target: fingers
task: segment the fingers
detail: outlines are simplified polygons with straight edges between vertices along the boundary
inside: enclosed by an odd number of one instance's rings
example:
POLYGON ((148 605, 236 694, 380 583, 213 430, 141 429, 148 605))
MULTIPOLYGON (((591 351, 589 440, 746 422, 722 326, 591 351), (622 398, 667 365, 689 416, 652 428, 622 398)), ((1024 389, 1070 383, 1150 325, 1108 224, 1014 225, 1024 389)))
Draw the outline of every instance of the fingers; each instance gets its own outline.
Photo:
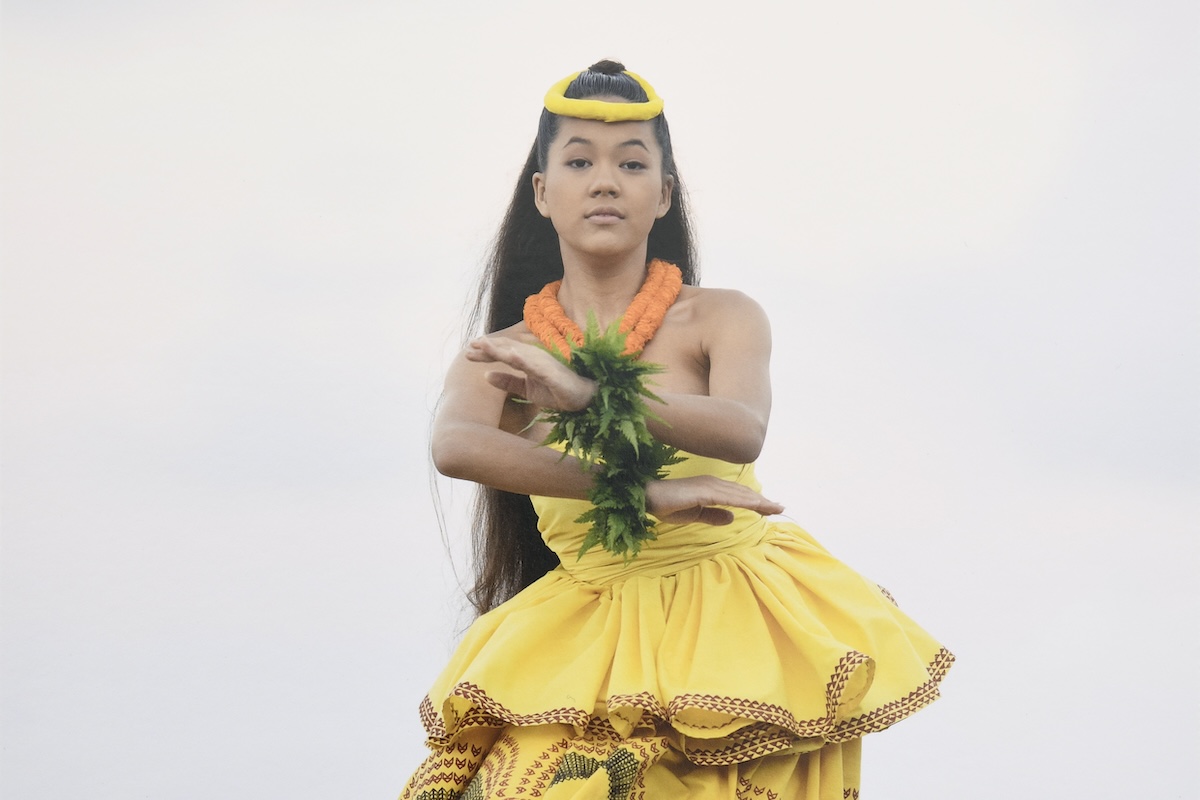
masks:
POLYGON ((765 515, 777 514, 783 511, 783 505, 765 498, 757 492, 741 484, 709 476, 694 477, 651 482, 647 487, 647 500, 650 511, 660 518, 677 522, 698 521, 708 524, 721 525, 731 522, 734 515, 730 508, 744 508, 765 515))
POLYGON ((733 521, 734 517, 733 512, 726 508, 704 507, 700 509, 697 520, 702 523, 715 526, 728 525, 733 521))
POLYGON ((759 497, 761 501, 755 507, 745 506, 765 516, 781 514, 786 508, 780 503, 759 497))
POLYGON ((528 399, 526 394, 527 386, 525 379, 512 373, 497 371, 491 371, 486 373, 485 377, 490 385, 509 394, 528 399))
POLYGON ((782 513, 784 507, 780 504, 765 498, 759 493, 741 484, 721 479, 713 478, 708 494, 703 503, 705 505, 728 506, 752 510, 765 515, 782 513))
POLYGON ((469 361, 504 364, 517 374, 498 371, 486 373, 485 378, 489 384, 544 408, 566 411, 577 411, 586 407, 591 401, 596 389, 595 381, 580 376, 545 350, 527 344, 498 337, 484 337, 470 342, 464 352, 469 361))
POLYGON ((511 342, 494 338, 483 337, 470 341, 465 350, 465 355, 468 360, 479 362, 494 362, 498 361, 508 363, 515 355, 511 346, 511 342))
POLYGON ((747 509, 765 516, 773 515, 782 513, 785 507, 779 504, 761 497, 757 499, 745 500, 731 500, 715 501, 710 505, 747 509))
POLYGON ((538 370, 542 372, 563 366, 547 352, 531 345, 499 337, 482 337, 468 343, 465 353, 468 360, 480 362, 499 362, 522 371, 538 370))

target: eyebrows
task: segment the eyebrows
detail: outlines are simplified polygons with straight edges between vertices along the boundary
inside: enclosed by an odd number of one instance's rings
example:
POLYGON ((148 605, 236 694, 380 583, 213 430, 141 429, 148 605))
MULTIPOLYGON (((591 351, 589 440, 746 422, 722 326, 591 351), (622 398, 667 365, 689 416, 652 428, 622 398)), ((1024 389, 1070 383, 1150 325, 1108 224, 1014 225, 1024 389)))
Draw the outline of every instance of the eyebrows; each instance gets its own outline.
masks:
MULTIPOLYGON (((631 146, 643 148, 648 154, 650 150, 643 140, 638 138, 634 138, 622 142, 615 146, 617 149, 631 146)), ((573 144, 579 144, 592 147, 595 143, 590 140, 580 136, 572 136, 563 145, 564 148, 573 144)))

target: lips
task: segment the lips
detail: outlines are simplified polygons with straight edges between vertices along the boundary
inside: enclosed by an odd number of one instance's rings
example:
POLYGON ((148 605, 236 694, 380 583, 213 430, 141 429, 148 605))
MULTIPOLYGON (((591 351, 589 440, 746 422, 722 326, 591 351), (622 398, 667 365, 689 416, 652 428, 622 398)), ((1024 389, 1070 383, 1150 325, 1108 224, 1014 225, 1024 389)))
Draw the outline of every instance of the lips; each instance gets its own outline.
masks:
POLYGON ((599 222, 610 222, 624 219, 624 215, 618 209, 611 207, 598 207, 588 212, 585 216, 587 219, 599 222))

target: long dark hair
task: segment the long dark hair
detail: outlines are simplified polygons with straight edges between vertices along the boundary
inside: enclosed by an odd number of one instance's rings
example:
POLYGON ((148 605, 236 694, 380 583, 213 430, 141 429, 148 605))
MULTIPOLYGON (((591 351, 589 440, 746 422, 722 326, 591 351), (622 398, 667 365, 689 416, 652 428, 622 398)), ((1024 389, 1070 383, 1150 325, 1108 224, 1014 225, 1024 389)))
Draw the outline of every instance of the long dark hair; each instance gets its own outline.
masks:
MULTIPOLYGON (((558 131, 561 117, 542 109, 538 133, 521 172, 506 213, 485 265, 471 317, 470 331, 496 332, 522 321, 524 300, 547 284, 564 276, 558 237, 550 221, 542 216, 534 204, 532 175, 545 169, 549 147, 558 131)), ((558 557, 541 541, 530 497, 480 486, 475 503, 473 531, 475 583, 467 595, 480 615, 492 609, 559 565, 558 557)), ((647 259, 661 258, 679 266, 686 284, 695 285, 698 281, 693 237, 684 188, 676 167, 666 117, 661 114, 651 120, 663 157, 663 173, 673 179, 670 210, 654 224, 648 238, 647 259)), ((625 73, 623 64, 605 60, 592 65, 572 82, 564 94, 571 99, 612 95, 634 103, 648 100, 642 85, 625 73)))

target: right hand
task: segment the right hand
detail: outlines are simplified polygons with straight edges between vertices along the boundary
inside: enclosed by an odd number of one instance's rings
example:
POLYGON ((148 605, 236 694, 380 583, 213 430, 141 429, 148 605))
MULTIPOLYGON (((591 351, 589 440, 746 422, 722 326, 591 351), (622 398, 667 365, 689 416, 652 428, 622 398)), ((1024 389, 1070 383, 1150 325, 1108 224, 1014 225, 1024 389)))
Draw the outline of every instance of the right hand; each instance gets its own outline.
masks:
POLYGON ((505 364, 518 372, 491 371, 486 374, 486 380, 493 386, 513 395, 520 397, 541 408, 566 411, 577 411, 587 407, 596 392, 596 382, 578 375, 544 349, 503 337, 483 337, 469 343, 466 352, 466 359, 477 362, 505 364))
POLYGON ((647 511, 662 521, 678 524, 697 522, 713 525, 725 525, 732 522, 734 516, 729 507, 750 509, 764 515, 779 514, 785 509, 782 505, 767 499, 757 492, 741 484, 707 475, 651 481, 646 487, 647 511))

